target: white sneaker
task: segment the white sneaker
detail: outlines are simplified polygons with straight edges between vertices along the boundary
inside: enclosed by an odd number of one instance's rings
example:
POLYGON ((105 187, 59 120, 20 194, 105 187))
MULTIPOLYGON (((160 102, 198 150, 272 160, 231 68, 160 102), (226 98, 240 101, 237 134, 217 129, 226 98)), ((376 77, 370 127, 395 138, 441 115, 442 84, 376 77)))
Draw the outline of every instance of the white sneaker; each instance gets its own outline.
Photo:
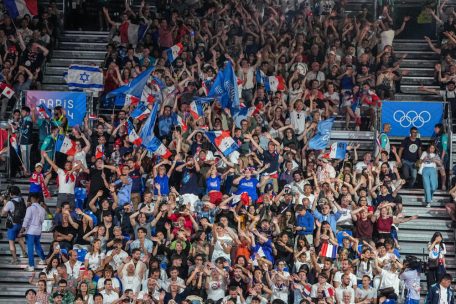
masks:
POLYGON ((38 264, 41 265, 47 265, 46 261, 44 260, 40 260, 38 264))
POLYGON ((431 203, 428 203, 426 206, 426 208, 431 208, 431 203))
POLYGON ((33 266, 27 266, 26 269, 26 271, 31 272, 35 270, 33 266))

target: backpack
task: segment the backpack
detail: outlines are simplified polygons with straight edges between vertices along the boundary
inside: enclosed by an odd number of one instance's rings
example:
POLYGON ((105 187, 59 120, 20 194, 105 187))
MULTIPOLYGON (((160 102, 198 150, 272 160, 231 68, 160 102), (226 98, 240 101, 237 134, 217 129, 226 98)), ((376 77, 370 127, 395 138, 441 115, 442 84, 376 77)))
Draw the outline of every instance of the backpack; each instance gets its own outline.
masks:
POLYGON ((12 215, 12 222, 16 224, 22 224, 23 220, 25 216, 27 207, 23 198, 19 198, 19 200, 16 199, 16 198, 11 200, 13 202, 14 206, 14 211, 12 215))

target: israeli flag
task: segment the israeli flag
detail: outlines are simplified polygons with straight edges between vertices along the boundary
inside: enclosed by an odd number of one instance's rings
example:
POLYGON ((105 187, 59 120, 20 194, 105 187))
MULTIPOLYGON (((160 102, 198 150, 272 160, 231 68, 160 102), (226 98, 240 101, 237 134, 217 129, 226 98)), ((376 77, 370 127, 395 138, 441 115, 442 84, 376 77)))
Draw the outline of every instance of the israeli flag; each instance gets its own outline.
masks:
POLYGON ((78 90, 91 91, 96 92, 103 91, 103 72, 99 67, 86 65, 70 65, 67 72, 65 79, 67 83, 69 90, 78 90))

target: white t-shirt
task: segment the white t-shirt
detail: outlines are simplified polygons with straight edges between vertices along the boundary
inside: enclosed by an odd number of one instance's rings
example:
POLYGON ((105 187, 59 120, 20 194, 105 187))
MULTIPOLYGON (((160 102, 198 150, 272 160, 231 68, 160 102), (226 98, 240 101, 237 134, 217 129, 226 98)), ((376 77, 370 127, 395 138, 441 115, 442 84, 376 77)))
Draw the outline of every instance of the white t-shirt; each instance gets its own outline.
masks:
POLYGON ((130 289, 137 295, 141 288, 141 282, 137 276, 133 275, 134 276, 123 276, 122 280, 122 284, 123 290, 130 289))
MULTIPOLYGON (((111 278, 112 284, 113 289, 120 289, 120 282, 117 278, 113 277, 111 278)), ((104 287, 105 278, 100 278, 97 282, 97 286, 98 290, 103 289, 104 287)))
POLYGON ((422 166, 423 168, 427 167, 432 168, 436 168, 437 166, 435 162, 430 160, 431 159, 436 157, 438 156, 434 153, 429 153, 426 151, 424 151, 421 156, 420 158, 423 162, 422 161, 422 166))
POLYGON ((355 294, 356 294, 356 298, 358 298, 362 300, 365 299, 372 299, 377 298, 377 290, 374 288, 369 286, 369 290, 368 288, 367 290, 361 287, 362 288, 357 288, 355 294))
POLYGON ((381 35, 381 45, 379 51, 383 51, 384 47, 388 45, 390 45, 392 46, 395 35, 395 31, 391 29, 381 32, 380 37, 381 35))
MULTIPOLYGON (((122 251, 118 254, 113 256, 112 260, 109 263, 110 267, 111 265, 115 271, 120 267, 124 260, 125 259, 128 257, 128 253, 124 252, 126 251, 120 250, 122 251)), ((113 250, 111 250, 107 252, 106 257, 110 256, 113 254, 113 250)))
POLYGON ((294 110, 290 112, 290 122, 293 127, 296 134, 301 134, 305 131, 306 113, 306 112, 302 110, 299 112, 298 112, 295 110, 294 110))
POLYGON ((382 269, 381 276, 381 284, 378 289, 385 289, 383 288, 393 287, 395 291, 396 294, 399 294, 399 285, 400 281, 397 273, 395 273, 382 269))
POLYGON ((66 268, 67 274, 72 278, 77 280, 79 278, 80 270, 83 262, 77 261, 71 268, 70 261, 68 261, 64 263, 64 264, 66 268))
POLYGON ((102 262, 105 257, 105 254, 103 253, 99 253, 95 254, 87 253, 85 257, 85 260, 88 261, 89 269, 94 271, 98 268, 100 267, 102 262))
POLYGON ((74 180, 69 175, 67 179, 67 175, 64 170, 63 170, 59 168, 57 172, 58 176, 59 188, 59 193, 74 194, 74 191, 76 179, 76 173, 70 173, 74 176, 74 180))
POLYGON ((215 281, 209 280, 208 287, 210 288, 206 289, 207 294, 207 298, 216 302, 217 301, 222 298, 225 297, 225 292, 226 286, 223 279, 222 279, 215 281))
MULTIPOLYGON (((352 287, 357 286, 357 276, 352 273, 349 274, 350 278, 350 285, 348 286, 352 287)), ((334 277, 333 282, 339 282, 337 283, 341 284, 341 278, 343 274, 343 272, 339 271, 335 273, 334 277)))
POLYGON ((347 287, 343 287, 339 286, 339 287, 335 289, 335 293, 336 301, 340 303, 343 299, 343 294, 344 292, 348 292, 351 294, 350 301, 350 302, 354 302, 355 298, 355 292, 353 288, 349 286, 347 287))
POLYGON ((108 294, 105 289, 101 292, 101 294, 103 297, 103 304, 111 304, 118 299, 119 299, 119 295, 116 292, 112 291, 108 294))

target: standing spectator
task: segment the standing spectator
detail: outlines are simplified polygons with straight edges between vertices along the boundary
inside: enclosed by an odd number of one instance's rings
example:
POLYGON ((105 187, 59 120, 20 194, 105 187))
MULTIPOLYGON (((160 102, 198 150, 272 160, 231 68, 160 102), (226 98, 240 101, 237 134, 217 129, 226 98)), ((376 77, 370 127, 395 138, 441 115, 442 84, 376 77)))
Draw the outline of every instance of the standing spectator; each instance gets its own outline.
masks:
POLYGON ((7 217, 6 225, 7 229, 7 236, 9 244, 9 248, 12 256, 11 264, 18 264, 15 241, 17 240, 19 244, 22 251, 21 257, 27 257, 23 236, 20 233, 22 226, 23 220, 26 213, 26 206, 24 201, 21 195, 20 189, 16 186, 12 186, 10 189, 11 200, 7 202, 3 208, 1 213, 3 217, 7 217))
POLYGON ((30 107, 24 106, 21 110, 20 136, 20 142, 21 158, 26 171, 25 174, 27 177, 31 174, 30 154, 32 146, 32 131, 33 125, 32 120, 30 114, 30 107))
POLYGON ((415 126, 410 129, 410 136, 406 137, 401 143, 398 155, 401 160, 402 166, 402 171, 403 177, 407 182, 408 188, 413 188, 415 184, 417 176, 417 172, 416 163, 419 158, 420 160, 422 146, 422 142, 418 137, 418 130, 415 126))
POLYGON ((436 148, 434 144, 431 144, 426 151, 422 153, 420 159, 422 163, 419 167, 420 172, 423 178, 423 183, 425 195, 425 201, 427 204, 426 208, 430 208, 433 198, 433 194, 438 187, 438 177, 437 168, 443 165, 439 156, 436 152, 436 148))
POLYGON ((28 264, 27 271, 34 271, 35 262, 34 253, 35 249, 40 259, 39 265, 46 265, 45 256, 40 242, 41 236, 42 226, 45 219, 46 212, 44 208, 40 205, 40 196, 35 193, 30 194, 31 205, 27 209, 21 230, 21 233, 25 233, 26 237, 28 258, 28 264))
POLYGON ((429 270, 427 280, 428 278, 428 288, 434 284, 439 281, 439 279, 446 273, 445 264, 445 260, 446 248, 441 232, 435 232, 429 243, 428 248, 429 252, 428 265, 429 270))
POLYGON ((426 303, 433 304, 440 304, 442 303, 453 304, 455 303, 454 299, 455 293, 454 289, 451 286, 452 280, 452 276, 449 274, 444 274, 439 281, 439 282, 431 286, 431 287, 428 291, 426 298, 426 303))

